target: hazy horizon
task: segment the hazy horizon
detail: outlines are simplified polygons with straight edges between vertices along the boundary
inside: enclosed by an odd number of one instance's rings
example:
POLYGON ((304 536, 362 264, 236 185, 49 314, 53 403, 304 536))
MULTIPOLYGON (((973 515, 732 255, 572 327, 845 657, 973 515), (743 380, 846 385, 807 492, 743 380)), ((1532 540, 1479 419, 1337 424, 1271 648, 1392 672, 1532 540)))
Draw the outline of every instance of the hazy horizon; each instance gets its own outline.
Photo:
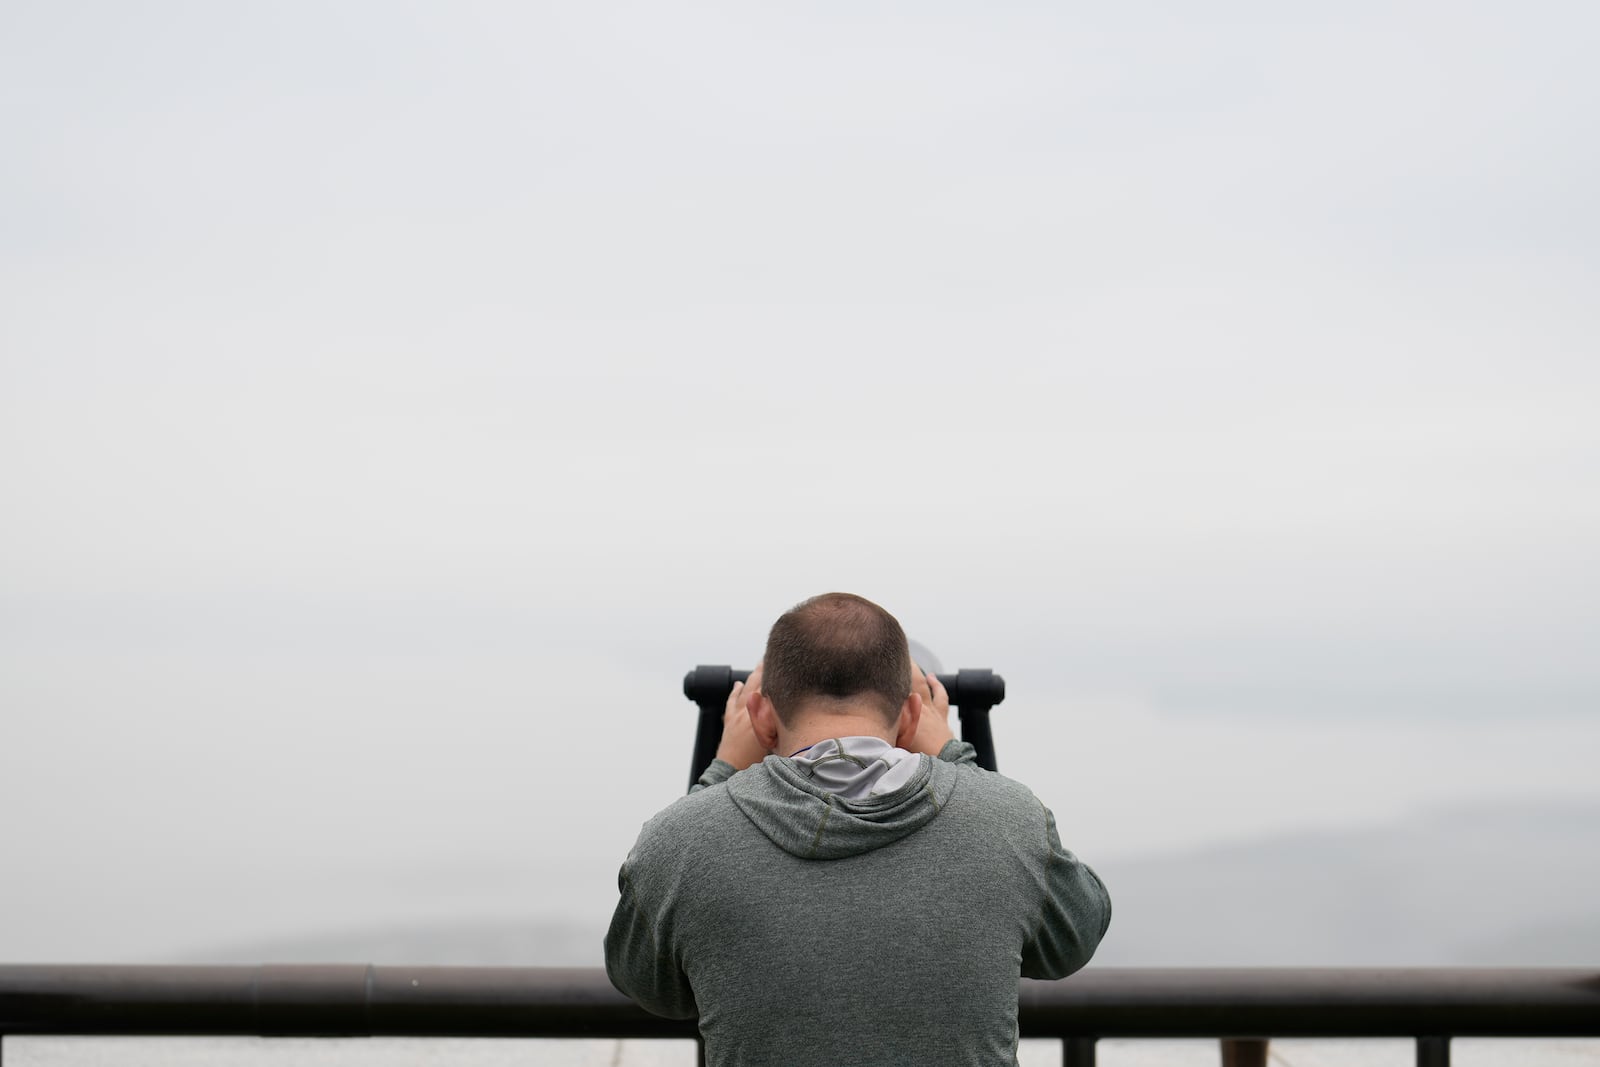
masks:
MULTIPOLYGON (((1457 812, 1589 811, 1600 798, 1600 434, 1596 70, 1589 57, 1600 9, 1583 3, 1128 6, 1091 12, 1023 4, 770 7, 287 2, 264 7, 72 1, 0 8, 0 602, 0 959, 159 958, 357 930, 605 915, 638 825, 682 790, 695 716, 678 683, 697 662, 753 662, 772 618, 805 595, 845 588, 882 602, 950 667, 991 666, 1010 683, 994 721, 1001 766, 1054 807, 1067 845, 1093 865, 1151 872, 1181 856, 1330 836, 1354 849, 1348 898, 1371 930, 1389 929, 1410 897, 1365 897, 1363 877, 1432 886, 1398 856, 1360 851, 1457 812)), ((1488 894, 1481 921, 1514 938, 1555 903, 1488 894)), ((1554 845, 1526 872, 1600 895, 1593 869, 1553 871, 1554 845)), ((1556 820, 1574 852, 1595 851, 1597 825, 1556 820)), ((1177 898, 1149 903, 1148 932, 1181 919, 1177 898)))

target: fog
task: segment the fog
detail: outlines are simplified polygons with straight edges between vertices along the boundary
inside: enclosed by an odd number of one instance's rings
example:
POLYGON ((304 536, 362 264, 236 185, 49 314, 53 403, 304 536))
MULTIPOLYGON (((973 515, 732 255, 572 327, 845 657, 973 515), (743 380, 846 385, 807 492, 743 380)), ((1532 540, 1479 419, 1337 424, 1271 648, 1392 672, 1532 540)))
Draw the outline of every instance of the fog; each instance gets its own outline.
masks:
POLYGON ((1121 962, 1554 962, 1577 941, 1600 953, 1600 775, 1600 513, 1596 362, 1600 77, 1588 59, 1600 12, 1584 3, 1271 5, 1230 1, 1195 10, 1147 2, 1096 12, 1022 4, 686 5, 11 3, 0 9, 0 933, 0 961, 161 960, 347 956, 568 962, 592 946, 614 900, 616 869, 643 820, 684 788, 695 716, 679 685, 695 663, 752 664, 772 619, 803 596, 840 588, 879 600, 950 667, 991 666, 1010 686, 993 719, 1000 764, 1056 809, 1067 845, 1103 872, 1120 907, 1106 957, 1121 962), (1517 875, 1456 895, 1484 861, 1467 840, 1517 875), (1187 923, 1202 887, 1227 915, 1187 923), (1244 875, 1294 892, 1241 895, 1244 875))

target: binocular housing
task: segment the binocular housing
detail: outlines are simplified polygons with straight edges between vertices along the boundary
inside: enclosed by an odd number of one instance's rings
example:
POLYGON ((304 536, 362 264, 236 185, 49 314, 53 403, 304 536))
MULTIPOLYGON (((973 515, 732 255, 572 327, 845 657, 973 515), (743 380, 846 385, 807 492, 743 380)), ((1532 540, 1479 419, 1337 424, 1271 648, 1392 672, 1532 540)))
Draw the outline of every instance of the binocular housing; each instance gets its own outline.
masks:
MULTIPOLYGON (((962 740, 974 745, 979 766, 992 771, 997 769, 988 712, 1005 698, 1004 678, 988 669, 962 669, 955 672, 937 674, 959 716, 962 740)), ((699 707, 699 718, 689 780, 691 788, 713 759, 722 736, 722 720, 727 700, 735 683, 748 680, 751 671, 732 668, 726 665, 699 665, 684 675, 683 694, 699 707)))

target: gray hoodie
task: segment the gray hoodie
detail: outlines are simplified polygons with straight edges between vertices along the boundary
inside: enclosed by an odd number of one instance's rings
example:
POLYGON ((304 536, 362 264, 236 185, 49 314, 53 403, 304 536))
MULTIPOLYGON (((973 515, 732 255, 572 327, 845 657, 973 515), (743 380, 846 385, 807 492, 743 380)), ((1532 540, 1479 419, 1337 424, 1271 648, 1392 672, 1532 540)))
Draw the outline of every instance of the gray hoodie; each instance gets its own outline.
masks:
POLYGON ((657 1015, 698 1019, 709 1065, 1015 1064, 1017 978, 1060 978, 1086 964, 1109 924, 1110 901, 1098 877, 1061 846, 1052 815, 1023 785, 976 767, 971 746, 951 741, 936 760, 922 755, 908 780, 888 794, 849 801, 817 784, 803 763, 774 756, 740 773, 715 762, 699 788, 647 822, 619 877, 621 896, 605 942, 607 973, 618 988, 657 1015))

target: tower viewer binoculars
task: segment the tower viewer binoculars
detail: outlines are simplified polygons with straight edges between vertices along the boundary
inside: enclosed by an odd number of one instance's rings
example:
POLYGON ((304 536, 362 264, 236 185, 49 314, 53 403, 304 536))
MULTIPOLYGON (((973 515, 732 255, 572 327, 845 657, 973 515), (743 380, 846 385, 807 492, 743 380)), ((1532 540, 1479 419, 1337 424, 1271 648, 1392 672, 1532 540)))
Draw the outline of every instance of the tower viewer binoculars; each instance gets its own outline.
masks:
MULTIPOLYGON (((989 713, 1005 696, 1005 679, 989 669, 962 669, 952 673, 940 673, 935 675, 947 690, 951 705, 957 708, 961 729, 961 739, 974 746, 978 765, 990 771, 997 770, 989 713)), ((751 671, 732 668, 726 665, 699 665, 684 675, 683 694, 698 706, 699 714, 689 779, 691 788, 714 758, 722 736, 724 708, 735 683, 748 680, 751 671)))

